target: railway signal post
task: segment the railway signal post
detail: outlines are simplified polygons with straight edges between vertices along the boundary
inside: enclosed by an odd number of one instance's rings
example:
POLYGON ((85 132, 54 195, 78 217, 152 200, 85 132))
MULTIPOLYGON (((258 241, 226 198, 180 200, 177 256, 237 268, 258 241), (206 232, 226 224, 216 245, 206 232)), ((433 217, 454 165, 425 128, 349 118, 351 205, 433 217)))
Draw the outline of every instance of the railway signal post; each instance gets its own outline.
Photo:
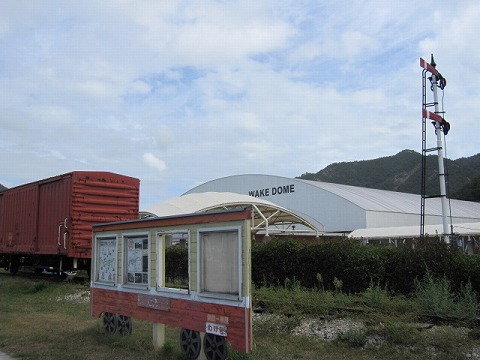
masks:
POLYGON ((420 65, 423 69, 422 75, 423 85, 422 130, 422 173, 421 204, 421 223, 420 236, 424 237, 425 215, 425 198, 440 197, 442 209, 443 239, 449 245, 451 232, 449 228, 448 219, 448 204, 446 186, 446 175, 444 163, 444 149, 442 137, 448 133, 450 129, 450 124, 443 118, 444 112, 439 108, 438 95, 438 88, 443 90, 446 85, 446 80, 436 68, 436 64, 432 53, 430 64, 420 57, 420 65), (431 151, 437 151, 440 194, 432 196, 427 196, 425 192, 426 172, 426 154, 431 151), (432 120, 435 130, 437 142, 437 146, 433 148, 427 148, 426 143, 426 119, 432 120), (433 102, 427 102, 427 75, 430 74, 428 78, 431 84, 430 88, 433 94, 433 102), (431 107, 435 108, 433 112, 427 110, 431 107))

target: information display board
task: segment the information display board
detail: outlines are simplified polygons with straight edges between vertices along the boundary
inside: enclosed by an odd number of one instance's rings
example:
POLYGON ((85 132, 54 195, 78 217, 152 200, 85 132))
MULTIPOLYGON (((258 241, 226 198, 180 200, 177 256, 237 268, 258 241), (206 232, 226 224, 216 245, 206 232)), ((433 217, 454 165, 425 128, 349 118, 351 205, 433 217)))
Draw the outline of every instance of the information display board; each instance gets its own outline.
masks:
POLYGON ((233 210, 163 218, 156 218, 96 225, 93 229, 94 252, 92 262, 91 297, 91 316, 102 318, 105 330, 125 335, 132 331, 131 317, 180 328, 180 346, 189 358, 198 358, 202 346, 206 358, 220 359, 227 356, 227 342, 238 351, 249 353, 252 347, 251 328, 251 209, 238 209, 233 210), (166 266, 175 266, 187 266, 187 279, 166 279, 166 266), (179 261, 165 259, 165 249, 174 246, 178 251, 179 261), (188 259, 188 264, 182 264, 182 259, 188 259), (214 354, 209 351, 213 348, 217 349, 214 354), (186 282, 186 286, 176 284, 186 282))

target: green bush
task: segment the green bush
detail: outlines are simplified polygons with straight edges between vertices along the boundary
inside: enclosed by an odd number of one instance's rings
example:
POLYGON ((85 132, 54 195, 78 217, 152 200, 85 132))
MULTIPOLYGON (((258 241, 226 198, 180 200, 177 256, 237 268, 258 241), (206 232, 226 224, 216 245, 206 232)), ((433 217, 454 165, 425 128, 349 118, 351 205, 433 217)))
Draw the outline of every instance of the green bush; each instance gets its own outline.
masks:
POLYGON ((252 246, 252 281, 255 286, 283 286, 287 279, 295 279, 303 287, 311 289, 338 290, 335 284, 342 283, 341 291, 345 293, 360 293, 366 291, 372 283, 394 295, 413 296, 416 290, 415 279, 423 279, 428 269, 434 278, 446 277, 454 294, 461 291, 463 284, 470 282, 472 291, 480 293, 480 255, 467 256, 456 249, 438 241, 426 241, 422 244, 417 244, 415 250, 408 246, 392 247, 364 246, 354 241, 342 240, 318 244, 302 244, 292 239, 282 240, 272 239, 269 243, 252 246))
MULTIPOLYGON (((347 294, 362 293, 368 290, 374 284, 386 294, 413 297, 417 290, 416 280, 424 279, 428 271, 434 279, 448 279, 450 293, 465 293, 465 284, 469 284, 474 298, 480 291, 480 255, 465 255, 456 249, 438 241, 426 241, 422 244, 417 244, 415 250, 408 246, 401 246, 397 248, 376 246, 364 246, 355 241, 342 240, 316 244, 304 244, 292 239, 273 239, 267 243, 252 245, 252 281, 255 287, 299 286, 310 289, 341 292, 347 294)), ((165 258, 167 281, 185 283, 188 279, 188 251, 186 247, 174 246, 166 249, 165 258)), ((381 295, 370 292, 370 296, 381 295)))
POLYGON ((259 244, 252 247, 252 278, 253 282, 256 286, 267 285, 273 286, 277 285, 284 284, 287 278, 291 279, 295 277, 298 272, 298 265, 297 260, 299 257, 298 252, 302 245, 297 242, 290 239, 282 240, 273 239, 269 242, 264 244, 259 244))
POLYGON ((167 281, 172 282, 179 281, 181 282, 183 280, 188 282, 188 250, 186 247, 178 246, 172 246, 165 249, 165 274, 167 281))
POLYGON ((422 278, 425 272, 421 254, 407 246, 401 246, 386 254, 385 265, 385 275, 381 283, 388 286, 389 290, 395 295, 399 294, 410 295, 415 291, 414 282, 417 277, 422 278))

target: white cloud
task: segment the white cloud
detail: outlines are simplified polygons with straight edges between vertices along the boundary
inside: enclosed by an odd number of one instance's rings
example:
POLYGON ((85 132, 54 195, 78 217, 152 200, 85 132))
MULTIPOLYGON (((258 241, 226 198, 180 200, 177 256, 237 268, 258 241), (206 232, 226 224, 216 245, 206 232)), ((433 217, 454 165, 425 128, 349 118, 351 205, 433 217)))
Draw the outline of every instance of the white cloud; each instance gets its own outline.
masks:
POLYGON ((138 1, 65 3, 61 1, 0 2, 0 67, 0 165, 3 169, 2 182, 17 184, 77 169, 99 169, 139 177, 142 182, 142 208, 152 201, 175 196, 204 181, 237 173, 257 172, 288 176, 317 171, 333 162, 358 160, 390 155, 406 148, 420 150, 421 70, 417 58, 435 53, 439 69, 448 81, 445 93, 445 107, 453 125, 449 136, 449 156, 454 158, 476 154, 479 150, 474 132, 479 111, 480 51, 474 45, 480 29, 477 21, 480 11, 476 1, 381 2, 373 0, 351 2, 294 0, 280 2, 271 0, 232 2, 207 0, 195 3, 138 1))
POLYGON ((144 153, 143 156, 143 161, 149 166, 161 172, 165 170, 166 170, 167 167, 164 161, 160 159, 154 155, 150 153, 144 153))
POLYGON ((145 81, 137 80, 132 83, 131 84, 129 90, 130 93, 139 94, 146 95, 144 94, 149 94, 151 91, 151 86, 147 83, 145 81))

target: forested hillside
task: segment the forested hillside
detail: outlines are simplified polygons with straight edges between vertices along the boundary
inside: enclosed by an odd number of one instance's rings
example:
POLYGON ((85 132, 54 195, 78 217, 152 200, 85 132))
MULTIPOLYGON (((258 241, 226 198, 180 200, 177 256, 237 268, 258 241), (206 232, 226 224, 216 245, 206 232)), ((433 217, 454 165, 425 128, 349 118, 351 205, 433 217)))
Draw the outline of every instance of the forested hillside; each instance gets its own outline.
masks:
MULTIPOLYGON (((298 178, 304 179, 328 182, 379 189, 421 194, 421 154, 411 150, 404 150, 393 156, 384 157, 371 160, 367 160, 350 162, 334 163, 315 173, 305 173, 298 178)), ((446 168, 449 193, 452 198, 474 201, 479 201, 478 194, 480 186, 480 153, 471 157, 454 160, 446 159, 446 168)), ((439 195, 438 164, 436 155, 428 155, 426 161, 426 195, 439 195)))

